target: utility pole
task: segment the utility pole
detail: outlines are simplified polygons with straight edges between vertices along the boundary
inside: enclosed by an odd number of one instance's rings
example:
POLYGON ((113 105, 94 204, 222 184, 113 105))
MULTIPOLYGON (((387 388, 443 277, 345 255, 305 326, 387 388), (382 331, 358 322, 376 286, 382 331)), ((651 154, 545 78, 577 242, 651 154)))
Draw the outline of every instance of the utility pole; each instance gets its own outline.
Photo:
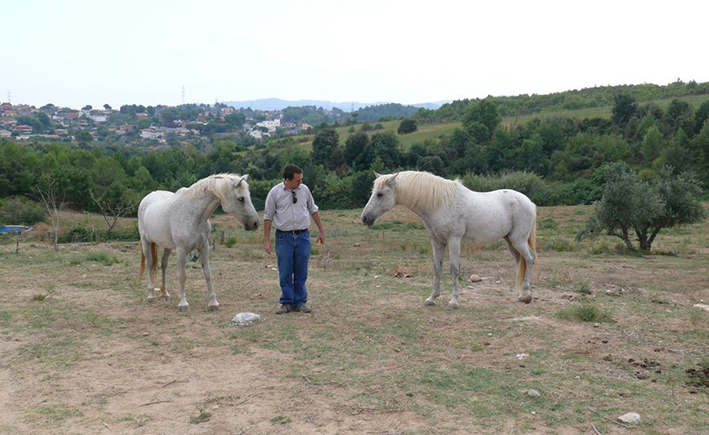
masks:
POLYGON ((8 103, 11 103, 11 93, 9 90, 7 93, 7 99, 8 103))
POLYGON ((185 88, 183 84, 182 89, 181 95, 182 99, 182 103, 184 106, 185 102, 185 88))

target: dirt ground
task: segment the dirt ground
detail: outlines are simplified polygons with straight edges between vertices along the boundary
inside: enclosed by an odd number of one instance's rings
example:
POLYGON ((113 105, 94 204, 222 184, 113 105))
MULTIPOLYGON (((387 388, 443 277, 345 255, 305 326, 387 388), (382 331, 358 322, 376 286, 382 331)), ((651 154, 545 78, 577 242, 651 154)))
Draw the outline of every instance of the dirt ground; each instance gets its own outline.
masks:
MULTIPOLYGON (((56 253, 46 242, 25 242, 16 256, 14 243, 0 246, 4 267, 0 279, 0 434, 435 434, 518 433, 541 434, 699 433, 709 426, 709 395, 706 388, 689 386, 682 374, 709 356, 707 314, 692 305, 709 302, 709 254, 700 246, 674 256, 589 256, 582 247, 566 253, 544 248, 544 232, 540 234, 540 264, 535 272, 534 301, 529 305, 516 303, 511 256, 500 247, 466 247, 463 274, 480 273, 483 282, 461 281, 460 310, 446 311, 451 279, 444 275, 438 306, 422 306, 430 291, 432 272, 425 234, 422 229, 368 231, 356 226, 356 211, 324 213, 329 240, 312 259, 309 285, 314 314, 274 315, 279 293, 274 258, 260 251, 260 234, 238 232, 236 247, 218 246, 210 261, 221 310, 208 312, 201 268, 195 263, 188 264, 187 295, 192 308, 186 314, 177 310, 177 272, 173 256, 167 279, 172 301, 145 302, 146 280, 134 282, 141 256, 136 244, 65 245, 56 253), (612 312, 612 322, 573 322, 557 316, 565 307, 591 299, 612 312), (264 320, 247 328, 229 322, 239 312, 258 312, 264 320), (634 428, 615 421, 618 415, 633 411, 644 415, 643 424, 634 428), (490 374, 489 383, 457 384, 466 374, 490 374), (108 255, 107 263, 87 259, 92 252, 108 255), (594 292, 589 297, 577 289, 584 281, 594 292), (541 391, 541 400, 527 395, 530 385, 541 391)), ((545 210, 561 227, 581 218, 564 209, 545 210)), ((687 235, 679 234, 668 240, 665 250, 679 250, 687 235)), ((235 226, 222 215, 212 221, 228 232, 235 226)), ((399 211, 389 221, 416 222, 416 218, 399 211)), ((564 237, 557 231, 545 239, 564 237)), ((706 231, 705 223, 692 231, 706 231)))

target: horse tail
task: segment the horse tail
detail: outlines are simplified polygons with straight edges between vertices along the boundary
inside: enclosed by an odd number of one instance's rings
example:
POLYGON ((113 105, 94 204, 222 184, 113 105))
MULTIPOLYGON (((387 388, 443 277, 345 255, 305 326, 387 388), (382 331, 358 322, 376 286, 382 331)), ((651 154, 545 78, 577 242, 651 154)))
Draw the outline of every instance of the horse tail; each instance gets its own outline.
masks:
MULTIPOLYGON (((525 275, 527 270, 527 262, 524 256, 520 254, 520 260, 518 264, 518 268, 516 280, 516 285, 518 289, 521 289, 523 284, 525 275)), ((536 211, 534 216, 533 216, 531 229, 530 234, 528 238, 528 246, 536 258, 536 211)))
MULTIPOLYGON (((155 280, 157 271, 157 260, 158 248, 155 243, 151 243, 150 246, 153 268, 151 274, 152 279, 155 280)), ((142 242, 141 245, 141 262, 138 276, 136 280, 140 281, 142 277, 145 270, 146 261, 146 257, 144 252, 142 242)))

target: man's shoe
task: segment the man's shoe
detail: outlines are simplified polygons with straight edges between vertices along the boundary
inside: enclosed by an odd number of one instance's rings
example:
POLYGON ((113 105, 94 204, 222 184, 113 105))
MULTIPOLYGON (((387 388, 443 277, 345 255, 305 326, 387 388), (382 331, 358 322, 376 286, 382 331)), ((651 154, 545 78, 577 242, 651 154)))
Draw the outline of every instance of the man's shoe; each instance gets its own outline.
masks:
POLYGON ((312 308, 309 306, 304 304, 299 306, 294 307, 293 311, 295 311, 305 313, 312 313, 312 308))
POLYGON ((276 314, 283 314, 288 313, 292 311, 291 305, 289 304, 282 304, 276 312, 276 314))

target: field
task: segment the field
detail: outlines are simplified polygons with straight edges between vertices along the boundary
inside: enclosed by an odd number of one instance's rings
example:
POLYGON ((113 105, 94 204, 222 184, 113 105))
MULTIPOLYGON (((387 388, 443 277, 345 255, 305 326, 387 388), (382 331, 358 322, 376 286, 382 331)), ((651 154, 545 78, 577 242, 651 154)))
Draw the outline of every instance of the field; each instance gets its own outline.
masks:
MULTIPOLYGON (((200 263, 188 261, 187 295, 191 308, 186 314, 177 310, 177 273, 173 256, 167 276, 172 301, 145 302, 146 279, 136 283, 140 254, 137 244, 61 245, 59 251, 39 239, 46 229, 36 228, 15 252, 14 238, 6 238, 0 248, 0 434, 604 434, 707 434, 709 419, 709 312, 693 305, 709 302, 709 222, 661 232, 653 247, 654 255, 639 256, 615 253, 616 240, 604 238, 576 243, 573 237, 591 211, 590 207, 540 207, 538 226, 539 263, 533 274, 534 301, 528 306, 516 302, 513 261, 504 243, 463 247, 460 309, 447 312, 451 277, 444 275, 441 297, 436 307, 423 307, 432 282, 431 248, 420 220, 407 210, 396 208, 370 229, 358 222, 359 211, 322 211, 327 243, 313 249, 309 287, 314 314, 275 315, 279 291, 274 257, 263 252, 260 233, 246 233, 225 215, 211 220, 234 246, 219 245, 210 257, 220 311, 209 313, 200 263), (230 321, 239 312, 257 312, 264 320, 246 328, 230 321), (637 411, 643 420, 635 427, 616 421, 618 415, 637 411), (475 272, 483 278, 475 284, 466 278, 475 272)), ((67 223, 89 220, 100 226, 98 217, 69 212, 62 219, 67 223)), ((125 220, 122 228, 131 228, 135 221, 125 220)))

